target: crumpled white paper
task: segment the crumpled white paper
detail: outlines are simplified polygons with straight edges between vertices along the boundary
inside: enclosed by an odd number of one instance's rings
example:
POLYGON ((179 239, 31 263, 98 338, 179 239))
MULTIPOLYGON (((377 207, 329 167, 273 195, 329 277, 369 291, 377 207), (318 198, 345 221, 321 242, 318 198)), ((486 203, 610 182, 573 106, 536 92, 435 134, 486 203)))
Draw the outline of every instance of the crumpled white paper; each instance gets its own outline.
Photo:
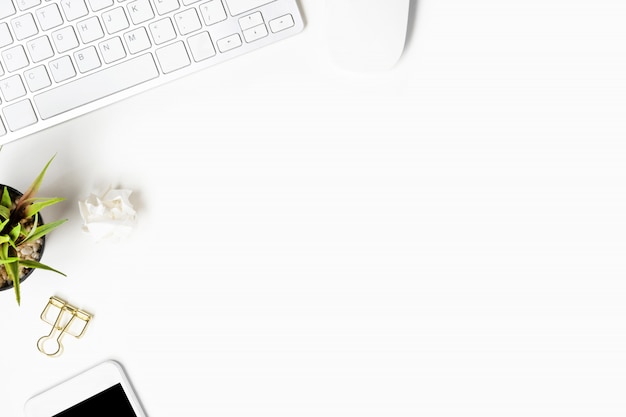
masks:
POLYGON ((132 191, 125 189, 112 189, 110 188, 100 196, 91 193, 84 201, 79 201, 79 207, 80 213, 83 219, 83 231, 91 235, 95 241, 107 241, 116 242, 125 239, 130 235, 134 228, 136 223, 136 213, 129 199, 132 191))

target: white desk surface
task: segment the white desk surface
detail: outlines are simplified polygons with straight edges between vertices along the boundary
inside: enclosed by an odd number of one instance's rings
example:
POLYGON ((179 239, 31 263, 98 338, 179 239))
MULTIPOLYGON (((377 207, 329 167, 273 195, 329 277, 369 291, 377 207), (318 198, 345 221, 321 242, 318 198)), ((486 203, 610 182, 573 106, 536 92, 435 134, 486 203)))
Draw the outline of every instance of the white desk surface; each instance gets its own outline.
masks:
POLYGON ((57 154, 39 194, 66 197, 68 201, 43 211, 48 219, 68 218, 70 222, 50 235, 43 261, 69 274, 67 278, 39 270, 24 283, 22 307, 17 307, 11 292, 1 293, 0 417, 19 417, 26 398, 105 359, 118 359, 126 368, 150 417, 443 416, 622 416, 626 414, 626 59, 626 3, 622 0, 419 0, 407 53, 394 70, 376 75, 353 74, 335 68, 327 57, 323 0, 302 0, 308 27, 295 37, 5 146, 0 153, 0 181, 24 188, 53 153, 57 154), (139 222, 130 239, 117 245, 94 243, 82 231, 77 201, 110 185, 132 189, 139 222), (64 356, 52 359, 38 352, 34 342, 49 330, 38 315, 53 294, 96 314, 83 340, 66 339, 64 356))

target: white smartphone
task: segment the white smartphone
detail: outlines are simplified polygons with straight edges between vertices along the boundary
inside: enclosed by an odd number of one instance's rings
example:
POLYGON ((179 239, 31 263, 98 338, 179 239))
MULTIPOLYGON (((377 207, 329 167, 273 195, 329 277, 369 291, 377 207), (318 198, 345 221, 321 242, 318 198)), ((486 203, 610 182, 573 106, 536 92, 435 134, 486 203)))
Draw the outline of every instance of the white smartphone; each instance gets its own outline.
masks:
POLYGON ((25 417, 76 417, 98 415, 105 415, 119 417, 146 417, 137 397, 121 365, 117 361, 107 360, 31 398, 25 403, 25 417))

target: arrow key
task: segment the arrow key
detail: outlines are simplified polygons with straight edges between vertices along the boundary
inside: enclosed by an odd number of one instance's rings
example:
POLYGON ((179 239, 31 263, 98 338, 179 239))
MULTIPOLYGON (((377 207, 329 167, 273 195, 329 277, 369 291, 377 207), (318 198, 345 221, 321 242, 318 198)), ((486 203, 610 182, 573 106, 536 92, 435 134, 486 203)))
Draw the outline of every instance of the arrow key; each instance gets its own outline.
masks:
POLYGON ((243 31, 244 39, 249 43, 262 38, 268 35, 267 27, 263 24, 261 24, 256 26, 249 29, 243 31))
POLYGON ((217 42, 218 49, 223 53, 241 46, 242 42, 240 35, 236 33, 219 40, 217 42))
POLYGON ((273 33, 279 32, 285 30, 294 26, 294 22, 292 14, 287 14, 280 17, 274 19, 269 22, 270 28, 273 33))

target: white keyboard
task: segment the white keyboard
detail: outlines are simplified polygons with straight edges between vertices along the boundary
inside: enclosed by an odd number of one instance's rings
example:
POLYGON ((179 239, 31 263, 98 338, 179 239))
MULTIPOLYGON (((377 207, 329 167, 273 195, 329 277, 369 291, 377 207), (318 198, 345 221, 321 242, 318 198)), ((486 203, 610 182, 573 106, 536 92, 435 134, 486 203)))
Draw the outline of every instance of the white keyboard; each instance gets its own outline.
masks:
POLYGON ((270 44, 300 32, 304 26, 296 0, 0 0, 0 144, 5 144, 153 87, 270 44))

